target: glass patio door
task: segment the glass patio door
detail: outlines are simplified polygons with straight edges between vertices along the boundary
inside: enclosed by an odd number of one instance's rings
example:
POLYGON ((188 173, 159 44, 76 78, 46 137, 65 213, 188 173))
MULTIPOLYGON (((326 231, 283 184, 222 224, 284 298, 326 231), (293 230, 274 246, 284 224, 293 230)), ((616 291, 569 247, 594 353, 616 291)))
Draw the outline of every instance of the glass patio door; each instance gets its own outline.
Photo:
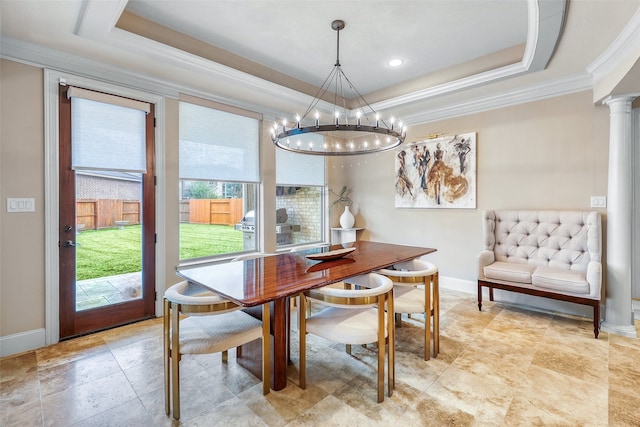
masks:
POLYGON ((59 207, 60 339, 67 338, 151 317, 155 315, 155 253, 154 110, 150 104, 77 88, 60 86, 59 109, 59 207))

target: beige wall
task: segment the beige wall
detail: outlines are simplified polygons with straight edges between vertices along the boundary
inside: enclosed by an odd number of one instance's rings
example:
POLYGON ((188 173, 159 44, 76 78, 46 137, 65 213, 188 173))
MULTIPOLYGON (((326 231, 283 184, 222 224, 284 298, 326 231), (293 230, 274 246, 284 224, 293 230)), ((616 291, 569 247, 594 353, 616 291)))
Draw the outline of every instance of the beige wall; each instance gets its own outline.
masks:
MULTIPOLYGON (((407 140, 412 141, 433 132, 458 133, 477 131, 478 209, 472 210, 394 209, 394 152, 328 160, 329 185, 337 191, 344 183, 352 187, 357 226, 365 227, 362 239, 434 246, 439 251, 429 257, 439 264, 442 276, 471 281, 475 280, 475 257, 481 246, 481 210, 497 208, 539 208, 588 209, 590 195, 607 195, 608 108, 593 106, 591 91, 410 128, 407 140)), ((1 116, 1 143, 0 268, 0 338, 45 327, 44 203, 43 69, 3 60, 0 64, 1 116), (6 214, 6 197, 35 197, 36 213, 6 214)), ((159 232, 166 245, 166 260, 159 260, 165 270, 167 283, 176 283, 175 268, 178 258, 177 176, 178 104, 176 99, 165 99, 165 170, 157 171, 166 181, 165 229, 159 232)), ((273 165, 274 150, 270 144, 263 154, 262 163, 273 165)), ((265 169, 265 187, 272 187, 274 173, 272 167, 265 169)), ((265 203, 273 203, 273 190, 263 193, 265 203)), ((331 226, 337 225, 340 212, 331 213, 331 226)), ((265 250, 275 246, 275 242, 265 242, 265 250)), ((275 218, 263 218, 266 223, 275 223, 275 218)))
MULTIPOLYGON (((329 169, 335 171, 332 187, 338 188, 343 182, 352 187, 357 227, 366 227, 361 236, 365 240, 424 245, 437 248, 438 252, 427 257, 439 264, 440 275, 475 282, 475 257, 482 248, 482 229, 481 214, 483 210, 508 208, 523 209, 590 209, 590 195, 607 195, 607 176, 609 117, 608 107, 594 107, 591 91, 581 93, 515 106, 409 128, 407 141, 415 141, 437 132, 448 134, 477 132, 477 209, 411 209, 394 207, 395 150, 373 155, 334 159, 329 169)), ((336 226, 338 220, 334 218, 331 226, 336 226)))
POLYGON ((0 217, 0 337, 45 327, 44 258, 45 237, 44 230, 44 130, 43 111, 44 97, 43 70, 0 59, 0 192, 1 196, 0 217), (6 213, 6 197, 30 197, 35 199, 35 212, 25 213, 6 213))
POLYGON ((166 283, 167 287, 180 281, 176 274, 176 267, 179 261, 179 204, 178 181, 179 173, 178 154, 179 150, 178 143, 178 122, 179 104, 178 100, 165 98, 165 171, 156 171, 159 176, 163 174, 166 181, 165 206, 165 229, 157 234, 165 234, 159 238, 164 238, 166 250, 166 258, 164 262, 166 283))

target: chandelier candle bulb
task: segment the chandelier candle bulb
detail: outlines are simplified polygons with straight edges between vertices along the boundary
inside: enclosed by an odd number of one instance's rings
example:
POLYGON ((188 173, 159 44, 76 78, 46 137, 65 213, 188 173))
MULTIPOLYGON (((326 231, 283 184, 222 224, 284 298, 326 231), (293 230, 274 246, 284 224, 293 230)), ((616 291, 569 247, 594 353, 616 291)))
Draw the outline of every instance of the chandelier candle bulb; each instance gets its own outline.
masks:
POLYGON ((335 115, 335 124, 337 128, 339 125, 339 112, 336 112, 335 115))
POLYGON ((319 112, 316 112, 315 117, 315 124, 317 130, 319 127, 319 112))

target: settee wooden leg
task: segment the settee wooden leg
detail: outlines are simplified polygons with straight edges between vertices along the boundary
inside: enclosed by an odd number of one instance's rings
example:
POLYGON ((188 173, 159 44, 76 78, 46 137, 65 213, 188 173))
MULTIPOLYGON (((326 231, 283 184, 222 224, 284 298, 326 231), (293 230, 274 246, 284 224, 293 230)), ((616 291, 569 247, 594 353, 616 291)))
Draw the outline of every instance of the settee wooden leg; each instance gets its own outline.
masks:
POLYGON ((594 331, 595 339, 598 339, 599 332, 600 326, 600 321, 599 317, 600 312, 599 308, 599 304, 595 304, 593 307, 594 313, 593 317, 594 319, 594 331))
POLYGON ((481 311, 482 305, 482 286, 479 282, 478 285, 478 305, 479 311, 481 311))

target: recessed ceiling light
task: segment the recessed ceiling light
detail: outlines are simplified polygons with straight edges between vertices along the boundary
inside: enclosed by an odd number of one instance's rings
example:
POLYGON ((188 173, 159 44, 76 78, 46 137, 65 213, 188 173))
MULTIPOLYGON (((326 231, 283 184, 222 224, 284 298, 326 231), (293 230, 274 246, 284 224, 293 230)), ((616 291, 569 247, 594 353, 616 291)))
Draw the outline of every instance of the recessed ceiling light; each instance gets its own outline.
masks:
POLYGON ((398 58, 393 58, 395 59, 391 59, 388 63, 389 66, 393 67, 397 67, 403 64, 403 60, 398 58))

